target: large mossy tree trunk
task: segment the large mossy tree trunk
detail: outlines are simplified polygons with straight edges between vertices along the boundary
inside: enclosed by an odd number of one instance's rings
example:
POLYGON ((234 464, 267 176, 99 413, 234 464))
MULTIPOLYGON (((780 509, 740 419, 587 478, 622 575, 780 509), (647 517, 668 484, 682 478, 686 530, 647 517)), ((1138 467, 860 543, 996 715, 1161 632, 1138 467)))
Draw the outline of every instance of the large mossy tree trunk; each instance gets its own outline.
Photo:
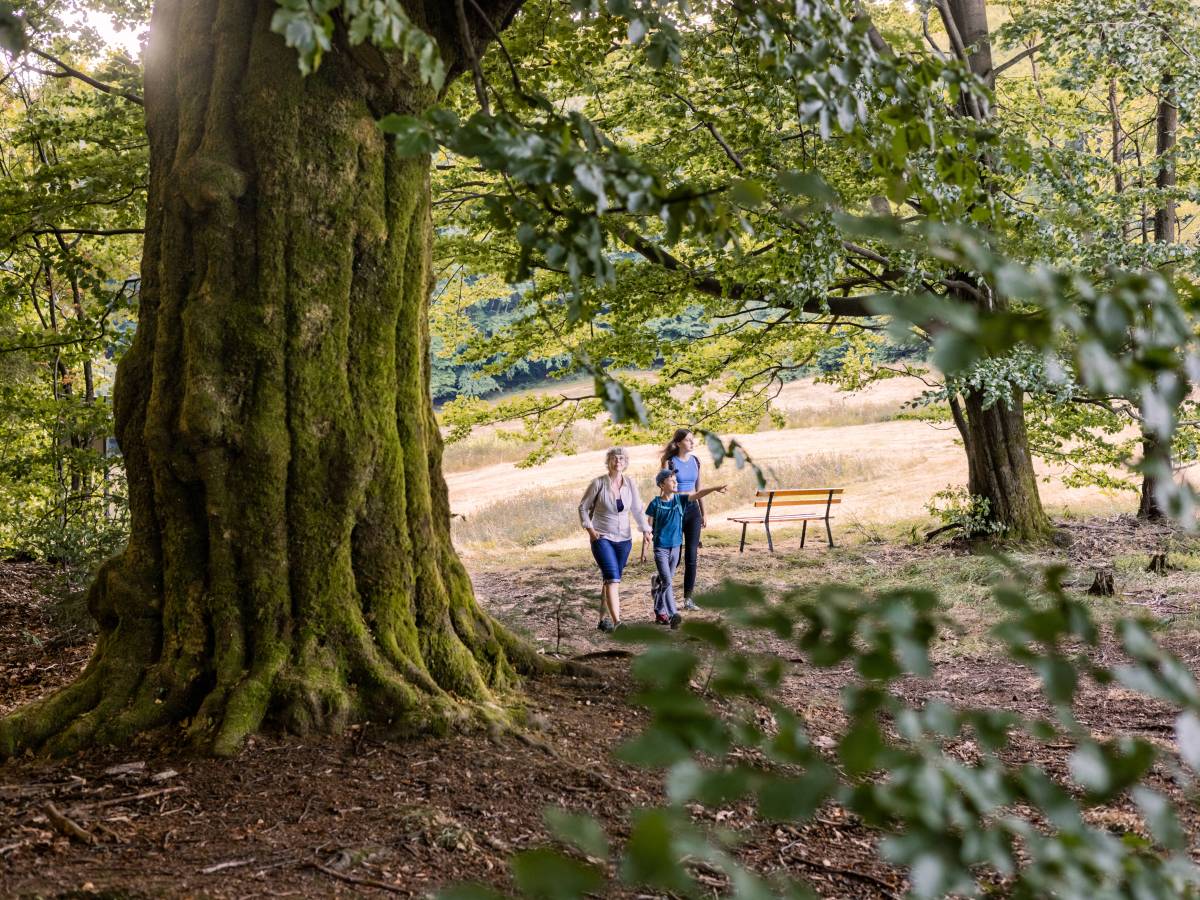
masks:
MULTIPOLYGON (((429 160, 397 157, 375 123, 384 112, 418 112, 436 100, 407 66, 372 48, 335 47, 316 74, 301 78, 294 53, 269 28, 275 0, 159 0, 153 12, 145 91, 151 174, 138 332, 119 370, 116 389, 117 431, 128 471, 133 534, 123 554, 105 565, 89 592, 89 607, 101 629, 94 656, 76 683, 0 723, 0 758, 28 749, 66 752, 172 723, 185 723, 195 743, 216 753, 233 753, 267 716, 299 732, 337 729, 353 718, 387 722, 398 731, 436 730, 469 718, 503 715, 500 702, 519 676, 547 664, 477 607, 468 576, 450 545, 448 495, 440 470, 441 444, 429 396, 427 301, 432 280, 429 160)), ((453 70, 453 5, 412 3, 411 17, 439 38, 453 70)))

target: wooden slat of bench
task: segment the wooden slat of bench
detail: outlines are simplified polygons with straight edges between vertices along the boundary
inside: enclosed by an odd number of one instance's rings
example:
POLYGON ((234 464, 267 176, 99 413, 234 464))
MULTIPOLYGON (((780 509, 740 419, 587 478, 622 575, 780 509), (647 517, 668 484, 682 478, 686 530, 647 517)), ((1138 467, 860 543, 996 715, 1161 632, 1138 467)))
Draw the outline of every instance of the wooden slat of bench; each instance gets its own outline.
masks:
POLYGON ((770 506, 775 509, 783 506, 840 504, 842 500, 836 497, 831 499, 825 498, 790 500, 761 500, 755 501, 753 505, 758 508, 770 506))
MULTIPOLYGON (((824 514, 815 513, 797 513, 778 515, 771 515, 770 520, 773 524, 778 521, 803 520, 823 520, 827 517, 824 514)), ((748 516, 728 517, 729 520, 739 523, 762 524, 767 520, 765 515, 759 516, 748 516)), ((829 519, 836 518, 830 514, 829 519)))
POLYGON ((830 493, 834 494, 845 493, 846 487, 806 487, 802 490, 789 488, 788 490, 774 491, 768 489, 760 491, 755 491, 755 497, 770 497, 773 493, 775 497, 828 497, 830 493))

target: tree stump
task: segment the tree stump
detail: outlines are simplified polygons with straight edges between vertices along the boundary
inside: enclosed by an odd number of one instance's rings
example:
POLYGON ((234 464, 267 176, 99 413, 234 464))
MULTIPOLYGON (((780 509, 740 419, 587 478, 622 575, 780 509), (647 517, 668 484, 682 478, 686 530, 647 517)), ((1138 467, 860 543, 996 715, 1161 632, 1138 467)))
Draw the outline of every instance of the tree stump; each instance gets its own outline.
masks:
POLYGON ((1152 554, 1148 565, 1145 571, 1162 576, 1166 575, 1170 568, 1168 561, 1166 552, 1152 554))
POLYGON ((1101 570, 1096 572, 1093 583, 1087 591, 1088 595, 1095 596, 1110 597, 1115 595, 1115 587, 1113 574, 1111 571, 1101 570))

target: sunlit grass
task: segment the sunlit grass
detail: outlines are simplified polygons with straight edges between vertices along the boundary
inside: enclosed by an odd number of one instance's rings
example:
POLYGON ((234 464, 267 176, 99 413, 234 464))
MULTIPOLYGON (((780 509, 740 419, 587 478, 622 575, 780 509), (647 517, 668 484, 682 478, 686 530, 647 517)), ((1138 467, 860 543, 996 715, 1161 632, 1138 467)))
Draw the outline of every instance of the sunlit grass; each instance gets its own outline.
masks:
MULTIPOLYGON (((453 520, 454 541, 460 546, 477 548, 530 547, 567 537, 580 529, 577 508, 587 484, 547 490, 531 488, 512 493, 505 500, 453 520)), ((828 452, 808 455, 785 463, 773 462, 764 468, 769 487, 841 487, 866 482, 881 475, 921 464, 925 457, 887 458, 828 452)), ((757 485, 754 474, 749 468, 738 470, 729 462, 719 470, 706 472, 706 484, 727 483, 726 493, 709 495, 705 500, 706 511, 710 519, 751 503, 757 485)), ((638 484, 643 503, 647 503, 658 492, 647 477, 638 484)))

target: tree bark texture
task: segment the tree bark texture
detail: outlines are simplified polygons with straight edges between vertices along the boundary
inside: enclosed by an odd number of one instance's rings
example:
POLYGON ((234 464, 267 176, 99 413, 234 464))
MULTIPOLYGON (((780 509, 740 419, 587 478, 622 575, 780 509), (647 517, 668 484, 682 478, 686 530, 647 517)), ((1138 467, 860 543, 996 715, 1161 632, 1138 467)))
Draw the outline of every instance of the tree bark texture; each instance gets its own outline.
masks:
MULTIPOLYGON (((982 393, 964 391, 961 403, 952 404, 954 419, 963 438, 968 460, 968 491, 989 501, 990 515, 1006 528, 1002 537, 1008 540, 1041 540, 1051 532, 1051 524, 1041 505, 1024 419, 1023 396, 1019 390, 1014 390, 1008 399, 986 407, 982 393)), ((991 88, 994 84, 986 0, 941 0, 940 10, 955 52, 964 58, 971 70, 991 88)), ((960 114, 984 121, 991 116, 987 104, 964 95, 959 107, 960 114)), ((959 297, 962 302, 999 308, 1004 301, 989 291, 983 291, 986 301, 964 294, 959 297)), ((975 279, 968 273, 960 273, 955 277, 971 282, 975 279)))
MULTIPOLYGON (((1156 118, 1156 157, 1159 168, 1155 186, 1166 193, 1176 188, 1176 168, 1174 156, 1178 124, 1178 100, 1172 85, 1172 79, 1168 74, 1162 80, 1162 92, 1157 105, 1156 118)), ((1177 222, 1176 204, 1170 195, 1165 193, 1155 211, 1154 222, 1154 242, 1171 244, 1176 240, 1177 222)), ((1158 477, 1148 473, 1143 475, 1137 518, 1159 521, 1167 516, 1158 499, 1158 477)), ((1143 429, 1142 441, 1143 459, 1170 459, 1170 448, 1143 429)))
MULTIPOLYGON (((100 630, 95 654, 76 683, 0 723, 0 758, 28 749, 70 752, 95 742, 118 743, 141 731, 182 721, 198 747, 229 755, 268 717, 298 732, 336 729, 353 719, 389 722, 397 732, 444 729, 456 722, 503 716, 502 702, 523 674, 549 665, 477 607, 467 574, 450 545, 448 495, 440 470, 441 444, 429 397, 427 303, 432 276, 429 159, 400 159, 374 122, 387 111, 418 113, 437 99, 394 54, 336 45, 314 76, 299 76, 295 55, 269 27, 275 0, 159 0, 153 14, 144 94, 152 165, 138 329, 120 368, 115 393, 117 432, 128 470, 132 533, 127 549, 101 569, 87 598, 100 630)), ((410 10, 414 21, 438 37, 452 72, 456 66, 453 21, 433 2, 410 10)))
POLYGON ((1015 388, 1010 397, 985 408, 983 395, 972 392, 963 395, 962 411, 965 422, 965 443, 968 459, 968 490, 971 495, 988 499, 991 517, 1005 526, 1003 539, 1025 541, 1046 539, 1052 528, 1041 504, 1025 426, 1022 393, 1015 388))

